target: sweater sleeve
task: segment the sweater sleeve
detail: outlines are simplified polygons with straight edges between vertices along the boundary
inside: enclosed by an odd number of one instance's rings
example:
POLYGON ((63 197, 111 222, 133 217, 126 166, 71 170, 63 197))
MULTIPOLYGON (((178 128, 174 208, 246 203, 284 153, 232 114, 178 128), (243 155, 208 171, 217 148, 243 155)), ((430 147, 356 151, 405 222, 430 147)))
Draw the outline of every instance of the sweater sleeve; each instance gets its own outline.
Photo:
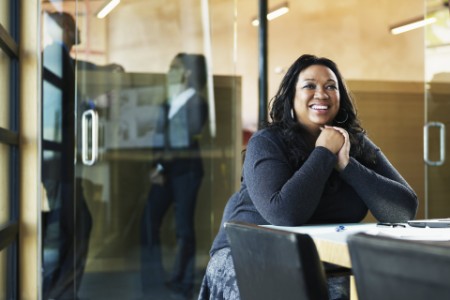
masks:
POLYGON ((418 205, 418 200, 416 194, 406 181, 392 165, 378 147, 366 137, 364 137, 366 146, 376 153, 376 164, 374 168, 370 169, 364 166, 352 157, 346 167, 340 174, 341 178, 348 183, 352 187, 365 203, 371 212, 378 221, 385 222, 404 222, 414 218, 418 205))
POLYGON ((282 143, 269 135, 260 134, 250 139, 247 149, 244 165, 244 177, 250 197, 256 208, 265 220, 274 225, 287 226, 298 226, 306 223, 315 211, 320 201, 326 183, 337 161, 337 157, 325 147, 316 147, 302 166, 297 170, 289 164, 286 152, 282 143))

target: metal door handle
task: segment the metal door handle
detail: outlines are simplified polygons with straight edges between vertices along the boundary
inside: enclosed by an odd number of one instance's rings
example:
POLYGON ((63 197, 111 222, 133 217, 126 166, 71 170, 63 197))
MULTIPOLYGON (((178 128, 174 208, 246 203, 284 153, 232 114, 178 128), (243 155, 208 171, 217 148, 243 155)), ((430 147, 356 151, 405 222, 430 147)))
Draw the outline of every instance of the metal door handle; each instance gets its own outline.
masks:
POLYGON ((445 137, 445 124, 440 122, 430 122, 424 125, 424 145, 423 143, 424 149, 424 159, 425 163, 431 166, 440 166, 444 164, 445 160, 445 147, 446 142, 445 137), (429 128, 432 127, 438 127, 440 130, 440 159, 437 161, 431 161, 429 158, 429 148, 428 150, 429 144, 429 128))
POLYGON ((98 116, 97 112, 92 109, 85 111, 82 115, 82 125, 82 160, 83 164, 90 166, 94 165, 97 160, 98 156, 98 116), (91 122, 91 156, 89 159, 88 129, 89 127, 89 119, 91 122))

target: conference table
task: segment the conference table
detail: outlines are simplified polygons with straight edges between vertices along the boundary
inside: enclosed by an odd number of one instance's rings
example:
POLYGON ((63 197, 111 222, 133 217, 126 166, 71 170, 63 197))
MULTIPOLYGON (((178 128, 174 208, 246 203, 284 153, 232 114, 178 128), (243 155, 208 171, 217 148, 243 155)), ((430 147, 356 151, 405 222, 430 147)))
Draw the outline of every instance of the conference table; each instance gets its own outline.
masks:
MULTIPOLYGON (((441 229, 431 228, 417 228, 404 224, 405 227, 379 226, 375 223, 358 223, 356 224, 344 224, 322 225, 291 227, 267 225, 263 225, 266 227, 293 232, 308 234, 313 238, 321 260, 327 262, 346 267, 351 268, 351 261, 347 245, 347 236, 362 232, 376 235, 380 235, 403 239, 426 241, 450 241, 450 228, 441 229)), ((352 300, 357 299, 356 289, 353 276, 352 275, 350 296, 352 300)))
POLYGON ((369 232, 377 228, 375 223, 369 223, 363 224, 357 223, 359 224, 345 224, 323 225, 307 226, 291 227, 267 225, 266 227, 282 230, 293 232, 309 234, 313 238, 322 261, 332 263, 346 267, 351 267, 351 263, 349 253, 347 247, 347 238, 350 234, 354 234, 360 232, 369 232))

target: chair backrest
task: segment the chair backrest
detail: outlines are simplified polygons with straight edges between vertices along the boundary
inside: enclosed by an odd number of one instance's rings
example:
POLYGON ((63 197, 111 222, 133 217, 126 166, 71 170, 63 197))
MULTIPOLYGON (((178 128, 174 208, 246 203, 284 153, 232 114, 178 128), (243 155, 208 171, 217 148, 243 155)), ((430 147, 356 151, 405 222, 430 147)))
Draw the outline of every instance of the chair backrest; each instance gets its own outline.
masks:
POLYGON ((329 299, 325 274, 314 243, 310 235, 288 232, 240 222, 226 222, 225 228, 231 248, 231 252, 236 273, 236 277, 241 300, 272 300, 281 299, 285 300, 296 299, 312 299, 316 300, 329 299))
POLYGON ((450 299, 450 246, 427 242, 412 241, 369 235, 362 232, 348 237, 348 244, 353 272, 355 277, 358 299, 362 300, 381 299, 387 300, 400 299, 416 300, 423 299, 429 300, 434 299, 450 299))

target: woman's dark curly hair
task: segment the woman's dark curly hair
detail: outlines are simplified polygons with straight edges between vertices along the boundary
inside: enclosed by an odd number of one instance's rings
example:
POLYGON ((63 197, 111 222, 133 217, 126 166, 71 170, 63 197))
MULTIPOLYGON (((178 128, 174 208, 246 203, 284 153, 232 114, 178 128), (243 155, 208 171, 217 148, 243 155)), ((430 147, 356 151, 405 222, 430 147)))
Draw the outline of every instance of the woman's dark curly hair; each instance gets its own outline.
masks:
POLYGON ((305 129, 297 120, 295 115, 293 119, 291 111, 294 109, 294 102, 298 78, 300 73, 307 68, 313 65, 322 65, 330 69, 337 76, 340 99, 340 109, 333 123, 334 126, 338 126, 343 128, 349 133, 351 145, 350 155, 366 165, 370 165, 374 164, 374 159, 373 154, 364 152, 363 137, 366 133, 360 124, 352 98, 347 88, 343 78, 336 64, 327 58, 306 54, 299 57, 290 67, 284 77, 276 94, 271 100, 271 106, 270 113, 271 121, 267 124, 267 127, 277 128, 283 132, 283 139, 289 144, 290 148, 292 163, 296 166, 302 163, 313 149, 314 144, 310 139, 305 129), (299 134, 302 134, 305 138, 299 140, 299 134), (306 153, 304 151, 305 147, 310 150, 306 153))

